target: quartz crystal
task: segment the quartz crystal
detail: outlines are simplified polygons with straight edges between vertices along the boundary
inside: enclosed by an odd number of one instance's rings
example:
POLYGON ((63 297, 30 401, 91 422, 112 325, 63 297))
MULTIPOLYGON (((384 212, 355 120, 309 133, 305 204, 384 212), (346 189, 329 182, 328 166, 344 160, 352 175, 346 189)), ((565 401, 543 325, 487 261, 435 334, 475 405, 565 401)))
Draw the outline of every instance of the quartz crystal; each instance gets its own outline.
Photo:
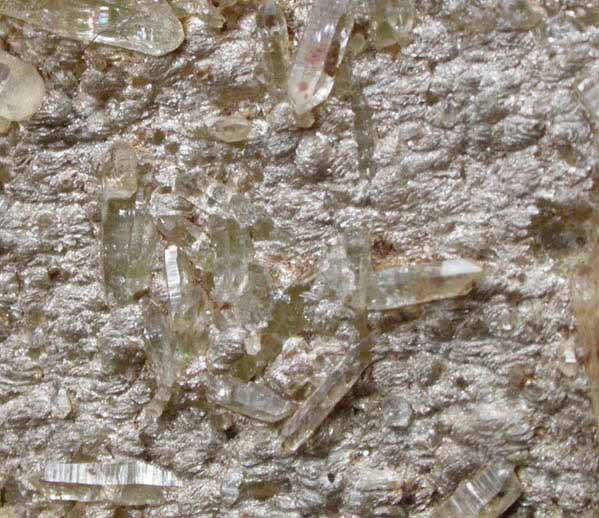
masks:
POLYGON ((260 78, 263 83, 271 85, 277 88, 284 88, 288 77, 290 61, 290 51, 287 22, 283 11, 276 0, 264 0, 257 13, 257 24, 262 42, 263 52, 263 62, 260 68, 260 78))
POLYGON ((162 0, 56 0, 41 2, 34 0, 0 0, 0 14, 16 18, 32 24, 66 38, 115 46, 155 56, 167 54, 180 46, 184 38, 182 25, 167 2, 162 0))
POLYGON ((211 126, 209 131, 212 136, 217 139, 227 143, 238 143, 249 139, 252 131, 252 124, 245 118, 235 114, 234 116, 222 117, 216 120, 211 126))
POLYGON ((413 0, 369 0, 371 17, 371 32, 372 38, 375 48, 382 49, 397 44, 405 46, 412 42, 412 32, 414 25, 416 12, 413 0))
POLYGON ((117 302, 124 303, 132 301, 134 297, 147 289, 150 275, 155 258, 157 237, 153 221, 142 205, 138 207, 136 202, 137 188, 137 162, 134 150, 126 144, 114 144, 107 159, 101 168, 101 183, 102 265, 106 292, 112 295, 117 302))
POLYGON ((22 121, 29 118, 40 108, 45 92, 44 82, 38 72, 33 66, 18 59, 4 51, 0 50, 0 117, 9 121, 22 121))
POLYGON ((120 505, 136 505, 159 504, 169 499, 167 489, 181 485, 173 473, 143 462, 134 461, 118 463, 86 463, 78 464, 50 463, 46 465, 40 477, 43 490, 51 500, 66 500, 88 502, 108 502, 120 505))
POLYGON ((293 63, 288 82, 288 94, 297 114, 301 116, 326 100, 333 88, 335 76, 344 56, 351 31, 353 26, 352 3, 348 0, 315 0, 307 21, 303 35, 293 63))
POLYGON ((371 310, 388 310, 438 300, 466 295, 470 292, 481 275, 482 269, 475 263, 462 259, 456 259, 435 263, 424 264, 407 267, 390 268, 374 272, 368 282, 366 290, 366 307, 371 310))
POLYGON ((433 518, 496 518, 502 515, 520 496, 523 488, 514 472, 513 466, 502 463, 494 463, 483 468, 470 479, 461 483, 451 497, 435 509, 433 513, 433 518))
POLYGON ((371 360, 370 349, 373 342, 372 334, 353 347, 306 400, 301 404, 296 412, 285 424, 281 432, 283 448, 288 451, 295 451, 300 448, 322 423, 338 403, 352 387, 369 364, 371 360))
POLYGON ((232 377, 212 377, 208 383, 208 400, 213 403, 251 418, 271 423, 277 422, 289 416, 294 411, 294 405, 290 402, 283 399, 267 387, 256 383, 243 383, 232 377))

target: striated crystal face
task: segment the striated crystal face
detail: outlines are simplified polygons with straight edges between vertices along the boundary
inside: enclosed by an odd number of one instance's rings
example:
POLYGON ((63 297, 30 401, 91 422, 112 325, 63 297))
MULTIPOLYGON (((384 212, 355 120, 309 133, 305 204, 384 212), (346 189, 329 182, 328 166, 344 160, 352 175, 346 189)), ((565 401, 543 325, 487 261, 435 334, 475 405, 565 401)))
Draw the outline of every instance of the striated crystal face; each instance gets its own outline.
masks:
POLYGON ((414 26, 416 11, 413 0, 370 0, 371 26, 372 39, 375 47, 380 49, 397 44, 404 46, 410 43, 412 39, 411 33, 414 26))
POLYGON ((30 23, 66 38, 115 46, 150 55, 159 56, 169 53, 180 46, 184 38, 183 28, 170 6, 162 0, 52 0, 41 2, 34 0, 1 0, 0 5, 0 14, 16 18, 30 23))
POLYGON ((293 64, 288 82, 288 94, 297 114, 302 115, 323 102, 328 97, 332 90, 337 70, 343 59, 353 24, 353 17, 351 11, 351 2, 347 0, 316 0, 309 15, 301 41, 293 64))
POLYGON ((335 406, 351 388, 371 361, 370 348, 374 337, 370 335, 352 348, 344 359, 340 361, 324 380, 300 406, 293 416, 286 422, 281 431, 283 449, 290 451, 295 451, 301 447, 322 423, 331 412, 335 406))
POLYGON ((129 462, 99 464, 95 463, 69 464, 65 463, 50 463, 45 466, 40 477, 43 491, 50 500, 60 500, 88 502, 107 502, 123 505, 153 505, 162 503, 169 500, 167 489, 179 486, 179 482, 173 473, 143 462, 135 461, 129 462))
POLYGON ((263 83, 272 85, 276 88, 284 88, 289 72, 290 56, 288 30, 287 24, 283 10, 275 0, 265 0, 260 7, 257 13, 257 24, 262 42, 263 52, 263 60, 260 71, 260 79, 263 83))
POLYGON ((518 499, 522 492, 522 488, 512 466, 500 463, 494 463, 482 469, 472 478, 461 483, 451 497, 435 509, 433 513, 433 518, 496 518, 500 516, 518 499))
POLYGON ((40 108, 45 92, 44 82, 38 72, 33 66, 18 59, 0 49, 0 117, 10 121, 22 121, 30 117, 40 108))

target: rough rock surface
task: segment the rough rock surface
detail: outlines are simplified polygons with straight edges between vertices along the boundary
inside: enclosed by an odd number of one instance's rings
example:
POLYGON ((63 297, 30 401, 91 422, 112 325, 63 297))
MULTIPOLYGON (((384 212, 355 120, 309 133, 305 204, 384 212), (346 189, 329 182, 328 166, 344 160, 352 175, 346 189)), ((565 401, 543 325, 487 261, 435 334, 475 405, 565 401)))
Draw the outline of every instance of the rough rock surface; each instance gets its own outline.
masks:
MULTIPOLYGON (((575 77, 599 55, 599 29, 577 18, 584 1, 545 2, 544 27, 528 31, 457 32, 450 14, 473 2, 425 0, 417 3, 419 20, 410 47, 379 52, 369 49, 351 59, 351 74, 344 67, 332 97, 316 111, 316 123, 310 130, 294 126, 288 103, 268 96, 254 78, 261 47, 255 36, 255 5, 247 2, 228 10, 225 28, 214 30, 194 16, 185 17, 186 41, 179 50, 160 59, 62 39, 17 21, 0 18, 0 38, 9 52, 36 66, 46 82, 47 94, 40 112, 0 139, 0 506, 24 506, 33 517, 303 517, 428 516, 432 507, 484 464, 500 456, 515 464, 525 492, 509 513, 509 517, 593 517, 599 515, 599 459, 586 377, 564 378, 559 369, 559 348, 574 337, 570 306, 570 272, 583 245, 598 175, 597 136, 573 89, 575 77), (381 333, 375 361, 302 452, 284 455, 276 448, 277 428, 207 406, 197 388, 205 365, 192 366, 156 430, 142 431, 137 418, 155 388, 143 351, 141 311, 134 308, 116 311, 105 303, 99 273, 100 259, 97 163, 118 138, 135 146, 149 179, 166 192, 177 184, 200 191, 214 179, 228 181, 249 194, 293 240, 261 241, 258 252, 280 282, 297 277, 318 261, 324 244, 344 222, 366 222, 381 260, 394 253, 406 261, 467 257, 483 263, 488 274, 472 296, 399 312, 370 314, 370 326, 381 333), (27 478, 46 461, 67 462, 106 461, 135 458, 175 471, 186 484, 175 502, 158 507, 133 508, 46 502, 27 478), (222 143, 206 137, 208 119, 240 112, 255 124, 252 140, 244 145, 222 143), (414 413, 405 430, 387 425, 385 400, 400 397, 408 402, 414 413)), ((355 339, 340 307, 316 307, 304 328, 306 339, 324 329, 342 343, 355 339)), ((306 19, 307 1, 288 1, 285 8, 294 46, 306 19)), ((505 2, 487 0, 481 9, 492 9, 505 2)), ((365 28, 366 16, 360 15, 357 28, 365 28)))

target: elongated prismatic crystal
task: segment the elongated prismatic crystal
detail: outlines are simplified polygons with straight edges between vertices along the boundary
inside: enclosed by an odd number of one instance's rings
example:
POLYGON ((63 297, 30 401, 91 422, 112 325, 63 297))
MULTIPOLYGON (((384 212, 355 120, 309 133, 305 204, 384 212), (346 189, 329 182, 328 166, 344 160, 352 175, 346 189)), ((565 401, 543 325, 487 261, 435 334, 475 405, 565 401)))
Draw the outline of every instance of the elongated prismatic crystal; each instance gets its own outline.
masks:
POLYGON ((117 463, 82 463, 78 464, 60 463, 50 463, 45 466, 40 477, 43 490, 51 500, 65 500, 87 502, 109 502, 121 505, 136 505, 159 504, 169 499, 165 489, 172 488, 182 485, 173 473, 143 462, 135 461, 117 463))
POLYGON ((0 14, 25 21, 66 38, 115 46, 150 55, 159 56, 169 53, 181 45, 184 38, 182 25, 167 2, 160 0, 54 0, 49 1, 29 0, 0 0, 0 14))
POLYGON ((331 93, 338 68, 344 57, 353 24, 353 19, 350 0, 315 0, 307 22, 301 42, 297 51, 288 82, 288 94, 297 115, 303 115, 324 101, 331 93))
POLYGON ((496 518, 500 516, 518 499, 522 492, 522 488, 512 466, 500 463, 494 463, 482 469, 472 478, 461 483, 451 497, 435 509, 432 514, 433 518, 496 518))
POLYGON ((373 335, 370 335, 354 346, 329 374, 318 388, 303 402, 295 413, 285 424, 281 431, 283 448, 289 451, 295 451, 305 443, 331 412, 337 404, 351 388, 371 361, 370 349, 373 341, 373 335))
POLYGON ((261 64, 259 78, 263 83, 272 85, 276 88, 284 88, 289 71, 290 57, 288 30, 286 19, 283 11, 275 0, 264 0, 257 14, 257 24, 262 42, 263 52, 263 63, 261 64))
POLYGON ((366 308, 372 310, 387 310, 466 295, 471 291, 475 283, 481 277, 482 269, 476 263, 462 259, 456 259, 435 263, 423 264, 405 267, 390 268, 371 273, 370 278, 366 284, 366 308))
POLYGON ((294 404, 282 398, 265 386, 254 383, 243 383, 232 377, 213 377, 209 380, 208 389, 208 398, 213 403, 254 419, 271 423, 275 423, 289 416, 294 411, 294 404))
POLYGON ((9 121, 22 121, 30 117, 40 108, 45 92, 44 82, 38 72, 33 66, 18 59, 5 52, 0 50, 0 117, 9 121))

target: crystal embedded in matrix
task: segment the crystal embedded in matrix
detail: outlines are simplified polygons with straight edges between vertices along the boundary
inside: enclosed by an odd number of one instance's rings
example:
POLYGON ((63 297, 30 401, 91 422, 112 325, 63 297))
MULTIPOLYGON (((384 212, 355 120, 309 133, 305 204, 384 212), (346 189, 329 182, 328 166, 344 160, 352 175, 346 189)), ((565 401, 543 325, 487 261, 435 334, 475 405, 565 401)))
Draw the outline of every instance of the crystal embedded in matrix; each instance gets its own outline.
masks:
POLYGON ((33 66, 5 52, 0 49, 0 118, 10 121, 22 121, 28 119, 40 108, 45 92, 44 81, 33 66))
POLYGON ((512 466, 504 463, 493 463, 482 469, 471 478, 461 483, 451 497, 436 508, 433 512, 433 518, 496 518, 502 515, 520 496, 522 492, 522 488, 512 466))
POLYGON ((183 28, 169 4, 163 0, 54 0, 50 2, 40 2, 36 0, 0 0, 0 14, 22 20, 67 38, 110 45, 154 56, 159 56, 169 53, 180 46, 184 38, 183 28))
POLYGON ((309 15, 300 44, 293 63, 288 82, 288 94, 297 115, 303 115, 326 100, 333 88, 336 74, 345 54, 350 34, 353 27, 352 2, 348 0, 316 0, 309 15))
POLYGON ((369 0, 371 17, 371 32, 372 38, 375 48, 382 49, 397 44, 404 46, 409 44, 412 40, 412 32, 415 22, 416 9, 413 0, 369 0))
POLYGON ((262 42, 263 52, 262 63, 260 67, 259 78, 263 83, 271 85, 276 88, 284 88, 289 71, 290 59, 290 49, 287 23, 284 12, 276 0, 264 0, 257 13, 256 19, 259 32, 262 42))

